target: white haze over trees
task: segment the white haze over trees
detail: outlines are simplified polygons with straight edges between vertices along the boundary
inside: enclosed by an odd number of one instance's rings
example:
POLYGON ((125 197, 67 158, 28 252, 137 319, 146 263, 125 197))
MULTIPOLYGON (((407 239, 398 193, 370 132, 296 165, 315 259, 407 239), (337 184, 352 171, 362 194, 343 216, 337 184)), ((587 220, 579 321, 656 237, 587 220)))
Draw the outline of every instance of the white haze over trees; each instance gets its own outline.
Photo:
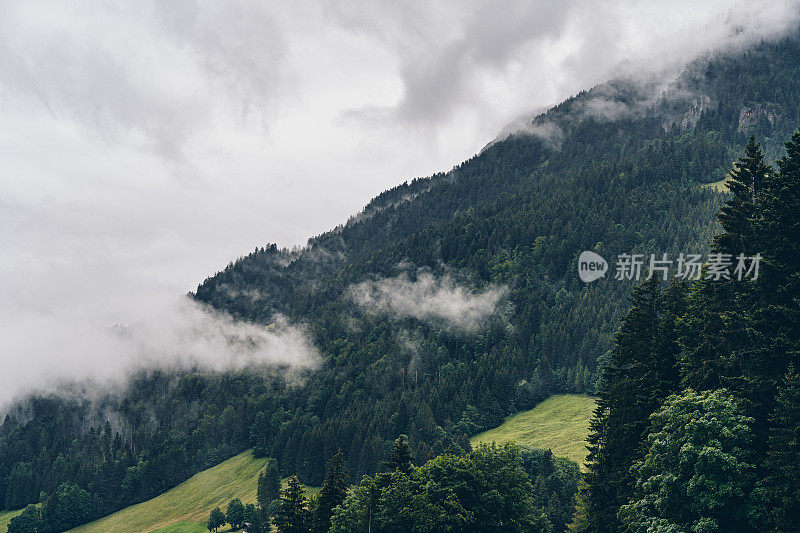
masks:
MULTIPOLYGON (((798 23, 798 3, 783 0, 723 1, 594 2, 590 0, 491 2, 324 2, 188 1, 115 3, 8 0, 0 3, 0 371, 0 397, 12 396, 55 377, 103 377, 134 354, 107 336, 112 324, 174 324, 178 332, 148 336, 147 356, 166 365, 177 355, 175 342, 188 343, 182 324, 188 312, 173 301, 234 258, 271 241, 287 247, 345 221, 382 190, 410 178, 448 169, 475 153, 514 119, 554 104, 617 73, 673 69, 708 51, 781 35, 798 23)), ((212 342, 220 361, 230 361, 226 347, 212 342)), ((294 336, 277 336, 291 353, 294 336)))
POLYGON ((396 277, 366 281, 348 288, 349 295, 355 303, 369 313, 386 314, 398 317, 412 317, 424 320, 433 319, 442 320, 451 326, 461 330, 472 332, 481 328, 485 323, 485 319, 495 311, 498 303, 508 290, 504 287, 491 286, 479 291, 471 291, 456 282, 450 274, 445 274, 437 279, 430 272, 418 272, 416 280, 412 281, 407 274, 403 273, 396 277))
POLYGON ((90 380, 88 392, 110 392, 123 385, 126 377, 137 371, 149 369, 173 370, 177 369, 230 370, 256 366, 287 367, 293 369, 314 368, 322 359, 301 327, 289 324, 284 318, 278 316, 275 323, 265 327, 234 320, 228 316, 209 309, 186 298, 181 298, 166 306, 153 308, 144 320, 129 324, 118 324, 108 327, 91 326, 79 321, 38 319, 27 322, 17 320, 17 330, 4 332, 4 342, 15 348, 11 362, 18 361, 12 374, 4 374, 5 386, 0 391, 0 404, 22 391, 47 392, 63 388, 82 390, 76 383, 85 379, 90 380))

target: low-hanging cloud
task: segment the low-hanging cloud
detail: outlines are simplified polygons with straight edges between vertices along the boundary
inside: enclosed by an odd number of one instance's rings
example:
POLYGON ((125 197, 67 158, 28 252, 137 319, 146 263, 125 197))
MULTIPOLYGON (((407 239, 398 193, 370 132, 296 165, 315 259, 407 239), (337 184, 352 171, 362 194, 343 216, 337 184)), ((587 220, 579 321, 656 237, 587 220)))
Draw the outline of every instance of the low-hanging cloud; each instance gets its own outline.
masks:
MULTIPOLYGON (((245 0, 114 3, 97 1, 5 0, 0 9, 0 397, 56 380, 115 375, 127 365, 176 360, 160 351, 187 342, 200 354, 229 353, 225 334, 200 341, 188 333, 205 320, 200 310, 177 310, 171 301, 232 259, 270 241, 292 247, 343 222, 376 194, 405 180, 448 169, 473 155, 513 119, 548 107, 617 73, 678 67, 711 50, 741 46, 782 35, 798 25, 797 0, 624 1, 509 1, 499 7, 490 0, 463 2, 382 1, 261 3, 245 0), (108 333, 112 324, 124 322, 140 349, 108 333)), ((469 323, 495 293, 481 298, 440 280, 432 283, 425 312, 384 302, 385 309, 469 323)), ((303 353, 304 342, 285 331, 261 338, 262 360, 283 340, 303 353)), ((592 103, 585 113, 602 118, 625 112, 609 98, 592 103)), ((562 132, 554 124, 537 124, 529 129, 557 145, 562 132)), ((368 289, 366 295, 381 303, 382 289, 423 286, 392 281, 368 289)), ((338 256, 335 248, 320 250, 319 261, 338 256)), ((209 366, 218 359, 196 355, 209 366)))
POLYGON ((316 367, 321 357, 301 326, 290 324, 284 317, 278 316, 273 324, 265 326, 239 321, 188 299, 184 298, 164 307, 151 309, 147 316, 133 324, 120 324, 110 327, 93 327, 61 318, 49 320, 38 314, 17 322, 17 328, 14 332, 6 331, 0 341, 0 350, 7 355, 6 372, 0 373, 0 405, 27 392, 43 393, 96 388, 108 390, 110 384, 122 385, 128 377, 141 370, 157 369, 166 371, 193 369, 212 371, 233 371, 249 368, 283 368, 291 371, 316 367))
POLYGON ((396 277, 365 281, 349 288, 347 293, 355 303, 369 313, 393 315, 399 317, 412 317, 422 320, 442 320, 447 324, 460 330, 475 331, 485 324, 487 319, 495 310, 499 301, 507 292, 506 288, 492 285, 479 291, 472 291, 456 282, 449 273, 437 278, 428 272, 419 272, 415 281, 411 279, 405 272, 396 277))

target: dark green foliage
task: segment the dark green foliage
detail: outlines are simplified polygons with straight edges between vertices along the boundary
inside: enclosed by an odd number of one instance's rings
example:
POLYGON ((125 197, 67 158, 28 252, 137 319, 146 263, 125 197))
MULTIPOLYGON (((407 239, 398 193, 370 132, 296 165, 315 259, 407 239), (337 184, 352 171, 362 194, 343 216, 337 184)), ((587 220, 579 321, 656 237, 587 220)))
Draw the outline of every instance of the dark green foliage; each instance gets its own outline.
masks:
POLYGON ((226 517, 224 513, 217 507, 211 511, 208 522, 207 527, 210 531, 215 531, 226 523, 226 517))
POLYGON ((791 367, 776 395, 776 407, 771 420, 766 462, 767 475, 761 482, 756 494, 756 504, 759 509, 755 523, 763 525, 768 523, 770 531, 789 531, 800 525, 800 375, 791 367))
MULTIPOLYGON (((648 421, 646 411, 637 411, 635 406, 650 405, 646 388, 630 383, 628 376, 651 358, 644 344, 632 349, 632 359, 622 360, 614 354, 604 376, 600 407, 592 429, 592 461, 586 498, 585 529, 615 531, 619 526, 610 515, 616 507, 627 531, 789 531, 797 528, 800 499, 798 431, 800 424, 800 382, 792 369, 800 352, 800 170, 800 131, 786 145, 786 155, 778 161, 778 173, 763 163, 760 148, 752 138, 732 174, 731 197, 719 215, 723 232, 714 239, 714 248, 725 253, 763 256, 757 280, 704 280, 693 283, 686 305, 675 305, 670 328, 660 330, 656 339, 672 357, 680 351, 681 383, 706 391, 698 394, 689 389, 673 397, 653 417, 646 455, 638 451, 631 430, 648 421), (628 422, 615 425, 607 397, 626 400, 632 407, 622 407, 628 422), (622 461, 636 460, 630 472, 636 479, 634 495, 622 461), (628 452, 618 445, 627 441, 628 452)), ((617 340, 619 346, 634 317, 643 316, 632 311, 623 322, 617 340)))
POLYGON ((744 531, 747 523, 747 498, 752 487, 755 471, 751 448, 752 434, 749 425, 753 420, 744 415, 734 399, 724 390, 698 393, 689 389, 681 394, 672 396, 666 400, 663 407, 653 415, 651 428, 646 443, 646 454, 631 468, 635 479, 635 493, 629 504, 622 506, 619 515, 628 532, 647 533, 653 531, 744 531))
POLYGON ((748 325, 750 333, 750 343, 739 355, 743 378, 740 388, 742 395, 748 400, 751 411, 756 420, 756 438, 761 444, 765 444, 769 416, 774 408, 775 391, 791 363, 797 364, 800 353, 800 309, 798 305, 800 288, 800 130, 786 144, 786 155, 778 161, 778 172, 769 174, 765 183, 759 218, 756 221, 759 248, 764 257, 759 278, 753 285, 752 296, 753 302, 748 311, 748 325))
MULTIPOLYGON (((748 317, 754 304, 753 283, 743 283, 737 279, 725 280, 705 279, 694 284, 689 304, 690 309, 684 322, 682 367, 684 384, 699 389, 712 389, 724 385, 740 392, 747 388, 745 368, 749 363, 752 339, 747 327, 748 317)), ((732 193, 718 215, 723 232, 715 236, 713 244, 715 250, 736 257, 741 253, 748 257, 764 252, 763 225, 766 188, 772 174, 772 168, 765 164, 760 147, 751 136, 745 150, 745 154, 734 166, 727 185, 732 193)))
POLYGON ((576 484, 577 472, 557 474, 545 471, 556 467, 550 458, 533 451, 523 460, 518 447, 506 445, 499 448, 495 446, 482 446, 464 455, 442 455, 407 473, 397 470, 372 477, 365 476, 360 483, 351 489, 343 505, 335 511, 331 531, 338 532, 371 530, 375 532, 410 531, 552 531, 552 526, 545 513, 546 506, 536 504, 549 498, 571 500, 574 496, 571 483, 567 482, 563 487, 565 494, 539 493, 536 487, 551 484, 557 490, 556 478, 570 478, 576 484), (532 484, 524 467, 526 463, 536 472, 536 484, 532 484))
POLYGON ((577 464, 567 459, 554 457, 550 450, 543 450, 520 448, 520 459, 533 487, 532 497, 533 505, 536 509, 542 509, 547 517, 554 532, 565 531, 567 524, 571 522, 575 508, 579 481, 581 477, 580 470, 577 464))
POLYGON ((213 466, 247 448, 249 431, 257 411, 273 411, 284 402, 285 383, 282 377, 244 372, 225 375, 188 372, 178 375, 157 371, 132 376, 127 388, 94 404, 55 396, 30 398, 13 408, 0 427, 0 496, 6 503, 0 507, 17 508, 40 500, 39 493, 52 494, 65 482, 84 488, 92 497, 95 517, 153 497, 184 481, 199 470, 213 466), (115 425, 105 422, 108 412, 116 413, 115 425))
POLYGON ((90 521, 99 516, 95 503, 88 492, 74 485, 64 483, 54 493, 47 497, 40 509, 33 505, 28 505, 20 515, 11 521, 8 531, 48 533, 55 533, 67 530, 90 521))
POLYGON ((257 488, 257 501, 260 508, 266 510, 271 502, 280 497, 281 480, 277 464, 274 458, 270 458, 264 468, 259 474, 257 488))
POLYGON ((764 185, 772 171, 771 167, 765 163, 761 148, 751 136, 745 148, 745 155, 741 157, 729 174, 729 180, 725 183, 731 194, 729 198, 721 208, 718 217, 723 231, 714 237, 713 242, 715 251, 736 255, 743 253, 750 255, 755 254, 758 241, 754 226, 761 210, 764 185))
POLYGON ((325 479, 319 492, 316 496, 313 507, 311 530, 314 532, 325 533, 330 528, 333 509, 344 501, 347 491, 348 486, 347 477, 347 471, 345 467, 343 454, 340 450, 328 463, 328 469, 325 479))
POLYGON ((588 467, 588 501, 591 530, 601 532, 618 529, 617 510, 632 495, 632 483, 630 468, 642 452, 642 447, 649 423, 649 417, 666 397, 678 388, 677 360, 679 353, 676 329, 677 316, 683 309, 685 296, 681 286, 675 282, 662 294, 657 277, 653 277, 633 291, 631 309, 622 321, 609 362, 604 371, 596 411, 590 427, 588 467))
POLYGON ((225 516, 227 524, 228 522, 235 529, 241 528, 245 520, 245 509, 243 504, 240 499, 236 498, 229 502, 225 516))
POLYGON ((55 532, 64 531, 87 522, 98 516, 91 497, 88 492, 74 485, 68 484, 62 484, 57 490, 46 499, 42 507, 42 526, 38 531, 43 532, 55 532))
POLYGON ((252 504, 247 504, 244 509, 244 520, 243 522, 246 526, 247 533, 269 533, 270 529, 270 523, 268 515, 263 509, 252 504))
POLYGON ((308 508, 308 502, 305 496, 305 491, 299 479, 296 475, 291 475, 287 480, 287 484, 286 488, 282 490, 280 505, 274 519, 274 523, 280 533, 306 533, 309 531, 310 519, 308 508))
POLYGON ((27 506, 20 514, 12 519, 8 526, 8 533, 37 533, 43 530, 42 525, 41 510, 32 504, 27 506))
POLYGON ((394 442, 390 451, 384 464, 385 469, 390 472, 397 470, 406 474, 410 473, 413 469, 413 458, 408 441, 407 435, 400 435, 394 442))

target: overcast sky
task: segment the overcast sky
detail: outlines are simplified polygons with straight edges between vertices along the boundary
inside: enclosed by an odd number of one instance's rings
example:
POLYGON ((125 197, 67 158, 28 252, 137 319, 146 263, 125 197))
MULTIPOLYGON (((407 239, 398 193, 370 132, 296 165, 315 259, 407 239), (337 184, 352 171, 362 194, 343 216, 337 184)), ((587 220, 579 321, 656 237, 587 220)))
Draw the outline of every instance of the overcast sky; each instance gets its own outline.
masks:
POLYGON ((387 2, 145 2, 48 2, 3 0, 0 4, 0 364, 0 390, 16 390, 36 381, 43 372, 80 374, 97 362, 84 354, 87 331, 120 322, 131 323, 168 304, 235 258, 269 242, 291 247, 345 220, 383 190, 408 179, 448 169, 475 153, 513 119, 547 107, 618 72, 680 64, 713 48, 775 36, 797 23, 797 2, 667 1, 387 2))

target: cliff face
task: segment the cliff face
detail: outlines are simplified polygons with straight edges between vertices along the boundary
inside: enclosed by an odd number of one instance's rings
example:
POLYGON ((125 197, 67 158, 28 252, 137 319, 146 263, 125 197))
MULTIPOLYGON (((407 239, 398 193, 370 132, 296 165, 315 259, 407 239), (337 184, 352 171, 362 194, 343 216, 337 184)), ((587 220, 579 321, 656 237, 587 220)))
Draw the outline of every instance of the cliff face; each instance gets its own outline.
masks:
POLYGON ((737 132, 747 132, 764 121, 771 127, 775 124, 775 122, 779 117, 776 110, 776 106, 769 103, 757 103, 752 105, 743 107, 740 112, 738 121, 737 132))

